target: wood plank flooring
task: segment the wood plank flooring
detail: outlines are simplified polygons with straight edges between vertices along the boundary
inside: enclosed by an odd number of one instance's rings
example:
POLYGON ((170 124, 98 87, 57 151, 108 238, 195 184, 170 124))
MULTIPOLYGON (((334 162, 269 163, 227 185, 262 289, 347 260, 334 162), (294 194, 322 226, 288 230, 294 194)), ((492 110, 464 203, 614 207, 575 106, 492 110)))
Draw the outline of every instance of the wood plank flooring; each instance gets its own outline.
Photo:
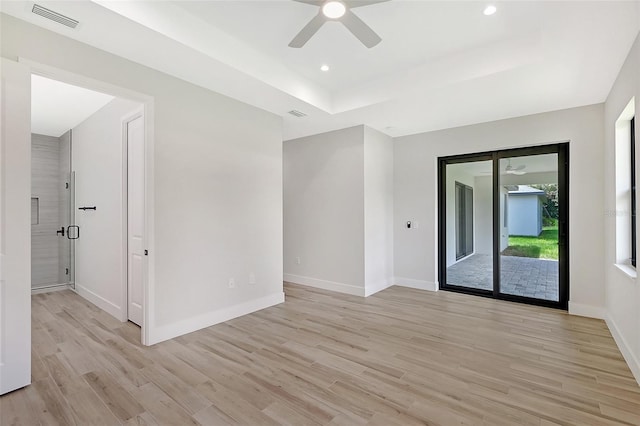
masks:
POLYGON ((131 323, 121 323, 70 291, 33 295, 33 385, 0 398, 1 426, 50 424, 77 425, 386 425, 640 425, 640 391, 603 321, 571 316, 560 311, 446 292, 431 293, 395 286, 367 299, 286 284, 286 303, 150 347, 139 345, 139 329, 131 323))

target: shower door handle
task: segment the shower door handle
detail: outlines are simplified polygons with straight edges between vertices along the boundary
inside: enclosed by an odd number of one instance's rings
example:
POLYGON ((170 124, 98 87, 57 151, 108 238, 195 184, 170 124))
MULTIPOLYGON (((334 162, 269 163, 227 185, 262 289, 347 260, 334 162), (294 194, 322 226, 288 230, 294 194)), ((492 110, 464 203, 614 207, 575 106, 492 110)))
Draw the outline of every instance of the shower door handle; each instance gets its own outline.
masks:
POLYGON ((80 227, 77 225, 71 225, 67 227, 67 238, 71 240, 74 240, 79 238, 80 236, 80 227), (75 236, 73 237, 71 237, 71 228, 75 228, 76 229, 75 236))

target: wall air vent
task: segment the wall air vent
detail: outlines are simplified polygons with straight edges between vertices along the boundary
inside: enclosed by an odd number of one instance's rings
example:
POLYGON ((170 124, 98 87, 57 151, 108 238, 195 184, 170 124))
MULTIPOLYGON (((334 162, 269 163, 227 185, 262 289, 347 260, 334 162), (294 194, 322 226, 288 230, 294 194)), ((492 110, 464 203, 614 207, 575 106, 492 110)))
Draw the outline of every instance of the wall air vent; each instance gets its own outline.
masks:
POLYGON ((300 111, 296 110, 292 110, 288 112, 288 113, 296 117, 302 118, 308 115, 300 111))
POLYGON ((68 17, 46 8, 37 4, 34 4, 32 10, 33 13, 41 16, 45 18, 66 26, 75 29, 80 22, 68 17))

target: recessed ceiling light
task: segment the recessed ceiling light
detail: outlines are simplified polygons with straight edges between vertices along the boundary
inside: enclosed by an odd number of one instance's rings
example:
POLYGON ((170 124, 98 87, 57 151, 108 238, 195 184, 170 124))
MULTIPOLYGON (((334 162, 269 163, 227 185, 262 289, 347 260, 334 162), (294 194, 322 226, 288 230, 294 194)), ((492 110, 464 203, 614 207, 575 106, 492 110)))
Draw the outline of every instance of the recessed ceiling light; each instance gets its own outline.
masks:
POLYGON ((330 70, 330 67, 327 65, 325 64, 320 67, 321 71, 326 72, 330 70))
POLYGON ((492 5, 488 5, 483 11, 484 15, 489 16, 495 14, 497 10, 496 6, 492 5))
POLYGON ((328 18, 333 19, 337 19, 341 17, 345 14, 346 10, 345 6, 342 2, 333 0, 335 1, 329 1, 322 6, 322 11, 324 15, 328 18))

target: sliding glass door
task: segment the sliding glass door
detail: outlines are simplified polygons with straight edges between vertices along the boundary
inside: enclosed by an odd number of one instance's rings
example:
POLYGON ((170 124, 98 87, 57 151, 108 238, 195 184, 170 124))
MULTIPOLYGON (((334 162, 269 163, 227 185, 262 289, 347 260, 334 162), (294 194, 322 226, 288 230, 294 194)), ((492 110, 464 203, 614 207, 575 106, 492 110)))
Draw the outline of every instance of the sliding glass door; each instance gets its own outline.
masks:
POLYGON ((439 164, 439 275, 441 289, 475 294, 566 309, 568 296, 568 163, 568 144, 554 145, 441 158, 439 164))
POLYGON ((509 295, 546 300, 556 302, 560 301, 559 286, 559 244, 558 233, 559 211, 558 186, 558 153, 550 153, 529 156, 500 158, 499 162, 500 217, 499 231, 500 235, 500 293, 509 295))

